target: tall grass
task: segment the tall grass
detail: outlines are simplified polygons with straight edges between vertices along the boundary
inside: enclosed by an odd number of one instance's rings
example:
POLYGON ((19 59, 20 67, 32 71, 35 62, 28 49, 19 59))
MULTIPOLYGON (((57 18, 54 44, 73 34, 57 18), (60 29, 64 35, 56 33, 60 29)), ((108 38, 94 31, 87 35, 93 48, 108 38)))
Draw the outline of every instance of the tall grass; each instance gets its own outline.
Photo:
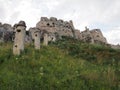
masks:
MULTIPOLYGON (((25 51, 19 56, 16 56, 12 55, 12 43, 0 44, 0 90, 119 90, 120 88, 120 84, 119 79, 120 81, 119 72, 120 68, 118 63, 116 64, 115 58, 110 64, 104 63, 106 64, 101 64, 103 65, 93 62, 91 57, 86 59, 86 57, 78 56, 82 53, 88 53, 87 50, 92 48, 92 53, 94 52, 98 53, 98 52, 94 47, 94 46, 85 45, 84 43, 79 43, 78 41, 74 41, 70 39, 70 41, 66 43, 66 40, 62 40, 62 42, 57 42, 46 47, 42 45, 40 50, 35 50, 32 45, 26 45, 25 51), (92 60, 88 61, 89 58, 92 60)), ((118 52, 117 51, 113 51, 112 52, 115 56, 118 52)), ((95 61, 98 57, 95 53, 95 61)), ((101 58, 102 59, 105 57, 101 58)))

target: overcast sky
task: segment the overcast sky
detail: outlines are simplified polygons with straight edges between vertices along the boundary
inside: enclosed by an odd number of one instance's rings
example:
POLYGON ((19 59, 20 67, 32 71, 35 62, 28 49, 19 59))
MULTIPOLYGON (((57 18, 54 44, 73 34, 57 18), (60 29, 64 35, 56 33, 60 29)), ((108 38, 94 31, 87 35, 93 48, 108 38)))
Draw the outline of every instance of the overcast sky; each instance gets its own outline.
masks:
POLYGON ((25 21, 28 27, 34 27, 36 24, 40 19, 40 17, 57 17, 58 19, 62 19, 67 21, 72 20, 76 29, 78 29, 81 31, 83 31, 85 26, 87 26, 91 29, 98 28, 102 31, 104 36, 106 37, 108 42, 111 43, 116 44, 120 43, 120 0, 0 0, 0 22, 7 23, 9 23, 13 25, 18 22, 18 21, 23 20, 25 21))

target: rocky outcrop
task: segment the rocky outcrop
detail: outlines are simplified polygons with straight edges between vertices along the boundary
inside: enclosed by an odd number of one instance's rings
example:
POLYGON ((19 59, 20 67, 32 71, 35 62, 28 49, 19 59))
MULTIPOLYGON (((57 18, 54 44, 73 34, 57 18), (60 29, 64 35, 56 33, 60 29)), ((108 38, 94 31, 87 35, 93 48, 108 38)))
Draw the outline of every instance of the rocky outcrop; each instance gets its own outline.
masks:
POLYGON ((0 23, 0 42, 3 42, 12 41, 13 37, 13 33, 14 35, 13 30, 13 29, 11 25, 9 24, 4 24, 0 23))

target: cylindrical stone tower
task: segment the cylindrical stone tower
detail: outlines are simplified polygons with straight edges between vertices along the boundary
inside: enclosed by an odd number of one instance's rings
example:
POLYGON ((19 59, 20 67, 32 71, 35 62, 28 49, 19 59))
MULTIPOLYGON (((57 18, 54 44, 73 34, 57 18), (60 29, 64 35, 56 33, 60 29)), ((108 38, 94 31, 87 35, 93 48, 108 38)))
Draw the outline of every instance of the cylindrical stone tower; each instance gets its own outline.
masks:
POLYGON ((39 49, 40 49, 40 31, 35 31, 34 34, 34 46, 36 50, 39 49))
POLYGON ((44 38, 43 45, 47 46, 48 44, 48 34, 46 33, 44 33, 44 38))
POLYGON ((20 21, 17 25, 15 29, 15 36, 13 48, 13 54, 16 55, 20 55, 21 51, 24 51, 25 35, 26 33, 26 25, 24 21, 20 21))

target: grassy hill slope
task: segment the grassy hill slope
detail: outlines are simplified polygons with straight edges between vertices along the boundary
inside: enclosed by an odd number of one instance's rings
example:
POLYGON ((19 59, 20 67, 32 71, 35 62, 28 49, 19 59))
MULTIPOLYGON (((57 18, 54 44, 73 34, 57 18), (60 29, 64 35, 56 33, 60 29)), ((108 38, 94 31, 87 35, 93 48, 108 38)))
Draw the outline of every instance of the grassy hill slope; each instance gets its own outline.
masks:
POLYGON ((95 45, 91 45, 79 42, 76 40, 68 38, 66 38, 62 40, 57 41, 59 42, 52 43, 48 46, 47 47, 43 46, 42 45, 40 50, 35 50, 32 45, 26 45, 25 52, 24 52, 19 56, 13 56, 12 53, 12 43, 0 44, 0 90, 119 90, 120 88, 120 58, 120 51, 104 47, 104 46, 95 45))

